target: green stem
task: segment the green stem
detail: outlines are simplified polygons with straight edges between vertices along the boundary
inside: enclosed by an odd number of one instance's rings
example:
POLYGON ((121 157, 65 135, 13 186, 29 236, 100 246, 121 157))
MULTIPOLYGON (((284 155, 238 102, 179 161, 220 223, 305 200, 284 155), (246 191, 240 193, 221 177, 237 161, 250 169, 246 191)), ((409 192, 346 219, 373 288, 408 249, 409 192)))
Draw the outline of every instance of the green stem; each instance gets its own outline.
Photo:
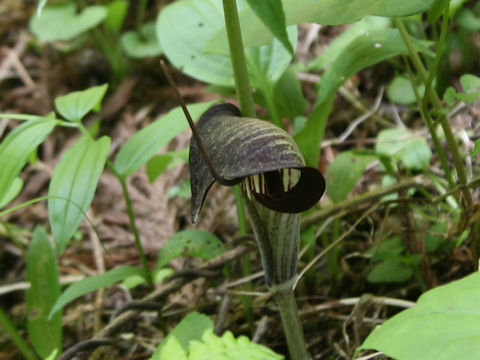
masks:
MULTIPOLYGON (((432 81, 433 74, 427 72, 418 53, 414 47, 411 41, 407 31, 401 19, 395 17, 394 22, 400 33, 408 49, 411 60, 427 90, 426 94, 429 98, 435 111, 440 114, 438 119, 442 127, 450 151, 452 156, 464 202, 463 205, 464 210, 463 215, 466 219, 470 218, 473 205, 473 195, 467 185, 468 180, 467 175, 461 154, 453 132, 449 122, 447 116, 439 111, 443 109, 442 103, 435 89, 428 83, 432 81)), ((478 238, 473 233, 471 244, 471 249, 473 260, 474 268, 478 270, 478 238)), ((444 14, 444 20, 442 26, 442 31, 444 34, 447 30, 447 25, 445 17, 448 17, 448 5, 444 14)), ((441 33, 441 40, 445 35, 441 33)))
POLYGON ((146 9, 148 4, 147 0, 141 0, 139 1, 138 2, 138 7, 136 21, 136 26, 137 30, 139 30, 141 25, 142 25, 145 15, 146 9))
POLYGON ((38 360, 37 356, 33 350, 20 335, 2 309, 0 307, 0 326, 3 327, 6 332, 10 337, 20 351, 27 360, 38 360))
POLYGON ((293 288, 290 284, 282 284, 270 289, 279 309, 289 351, 291 360, 304 360, 311 359, 311 356, 308 351, 301 322, 299 315, 293 288))
POLYGON ((123 195, 125 199, 127 212, 131 229, 134 236, 135 242, 136 247, 144 270, 146 280, 149 287, 153 290, 154 288, 154 283, 151 271, 149 267, 148 263, 142 244, 141 244, 139 232, 135 221, 135 217, 129 192, 127 186, 126 179, 119 174, 115 169, 112 163, 108 159, 107 165, 112 172, 119 181, 121 185, 123 195))
POLYGON ((245 117, 255 118, 255 114, 253 98, 251 92, 248 72, 246 62, 237 8, 235 0, 223 0, 223 5, 226 28, 230 52, 237 95, 242 113, 245 117))
MULTIPOLYGON (((451 127, 446 115, 440 115, 439 120, 445 135, 448 146, 453 158, 454 165, 458 176, 460 185, 467 208, 470 208, 473 204, 473 198, 471 193, 466 186, 467 182, 467 177, 461 154, 451 127)), ((428 84, 428 74, 422 62, 418 53, 414 47, 411 41, 407 31, 403 23, 400 19, 396 18, 394 20, 396 26, 399 30, 402 37, 408 49, 411 60, 419 75, 423 83, 426 85, 428 84)), ((438 113, 443 108, 442 103, 435 89, 432 88, 429 95, 434 108, 438 113)))

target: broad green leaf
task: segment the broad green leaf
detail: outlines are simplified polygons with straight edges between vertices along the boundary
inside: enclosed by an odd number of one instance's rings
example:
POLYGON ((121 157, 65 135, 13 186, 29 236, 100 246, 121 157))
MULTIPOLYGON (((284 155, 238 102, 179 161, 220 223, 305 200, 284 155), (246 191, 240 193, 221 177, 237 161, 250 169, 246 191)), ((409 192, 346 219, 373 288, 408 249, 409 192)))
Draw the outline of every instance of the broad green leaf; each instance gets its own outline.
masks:
POLYGON ((331 199, 335 202, 344 200, 355 185, 360 177, 362 176, 367 166, 377 158, 371 155, 358 154, 351 151, 341 152, 338 156, 336 156, 333 162, 329 167, 326 174, 327 187, 327 192, 331 199))
POLYGON ((448 229, 446 222, 438 222, 429 228, 424 240, 427 252, 433 252, 445 247, 447 247, 449 242, 448 229))
POLYGON ((432 154, 431 150, 425 138, 420 136, 415 136, 405 129, 387 129, 381 131, 378 136, 375 150, 378 153, 392 156, 402 162, 406 169, 413 170, 420 170, 424 168, 429 164, 432 154))
POLYGON ((152 360, 167 360, 171 359, 180 360, 188 360, 187 355, 187 351, 183 349, 181 344, 175 336, 170 336, 162 348, 160 352, 155 352, 151 359, 152 360))
MULTIPOLYGON (((287 26, 308 23, 316 23, 324 25, 334 25, 355 23, 367 16, 398 17, 411 15, 428 10, 435 0, 426 0, 422 1, 414 0, 399 1, 395 0, 324 0, 320 1, 304 0, 282 0, 287 26)), ((272 40, 272 34, 258 18, 250 8, 244 5, 245 1, 238 1, 239 14, 242 30, 242 35, 245 47, 262 45, 272 40)), ((218 54, 228 54, 228 44, 224 25, 223 24, 211 38, 205 50, 218 54)))
POLYGON ((355 38, 366 33, 386 28, 391 24, 391 20, 387 18, 375 17, 370 16, 355 23, 338 35, 329 43, 327 48, 316 58, 307 64, 307 69, 314 70, 321 70, 326 68, 333 64, 346 47, 353 42, 355 38))
POLYGON ((265 0, 261 1, 253 0, 246 0, 253 11, 263 23, 282 44, 285 48, 292 55, 294 54, 294 50, 289 40, 286 30, 286 22, 282 2, 281 0, 265 0))
POLYGON ((67 150, 60 161, 55 168, 50 184, 48 196, 51 196, 48 201, 49 218, 57 248, 57 254, 62 254, 71 238, 77 229, 84 217, 92 201, 97 185, 99 179, 104 167, 108 154, 111 140, 107 137, 103 137, 96 141, 84 138, 79 141, 71 148, 67 150))
POLYGON ((88 277, 70 285, 59 297, 52 308, 49 314, 49 318, 50 318, 66 305, 77 298, 86 294, 122 281, 131 276, 136 275, 144 275, 143 269, 132 266, 119 266, 102 274, 88 277))
POLYGON ((463 30, 474 33, 474 32, 478 32, 480 29, 480 20, 472 10, 467 8, 461 8, 458 13, 456 17, 456 22, 462 30, 463 30))
POLYGON ((369 248, 365 253, 367 255, 372 255, 372 261, 382 260, 386 258, 384 255, 400 255, 405 249, 404 241, 401 236, 394 236, 385 240, 380 243, 369 248))
POLYGON ((245 359, 254 360, 281 360, 285 358, 281 355, 277 354, 265 346, 252 342, 245 336, 234 337, 231 331, 227 331, 220 337, 214 334, 212 330, 206 330, 202 337, 202 341, 196 340, 192 341, 189 348, 189 360, 201 360, 205 359, 214 360, 241 360, 245 359))
POLYGON ((162 52, 155 33, 155 22, 149 22, 142 25, 138 31, 128 31, 122 34, 121 39, 121 45, 129 56, 135 58, 141 58, 159 56, 162 52))
POLYGON ((147 163, 146 167, 146 171, 150 182, 152 182, 162 173, 167 169, 178 165, 184 163, 188 163, 188 157, 189 149, 185 147, 184 149, 177 151, 168 152, 163 154, 153 156, 147 163))
MULTIPOLYGON (((185 316, 167 336, 156 349, 152 357, 153 360, 170 360, 160 355, 163 353, 162 349, 169 343, 169 339, 173 337, 179 342, 185 353, 188 349, 190 342, 194 340, 200 340, 205 331, 210 329, 214 330, 214 322, 207 316, 197 312, 193 312, 185 316)), ((172 351, 170 350, 166 352, 172 351)))
POLYGON ((223 242, 216 236, 213 233, 200 230, 190 229, 186 229, 178 232, 171 237, 159 253, 156 266, 157 269, 162 268, 175 258, 181 256, 185 256, 198 257, 207 260, 211 259, 223 253, 225 249, 223 242))
POLYGON ((25 165, 29 156, 37 147, 45 139, 55 126, 57 121, 54 119, 37 117, 18 126, 8 134, 0 144, 0 207, 7 204, 11 199, 12 194, 18 191, 19 184, 17 178, 21 170, 25 165))
POLYGON ((42 358, 46 358, 54 350, 61 351, 62 345, 62 313, 58 312, 53 318, 48 319, 48 314, 61 292, 59 280, 59 274, 56 257, 52 248, 46 232, 42 227, 37 226, 34 231, 31 243, 28 250, 26 262, 27 272, 27 280, 30 284, 30 288, 26 292, 26 296, 28 319, 27 324, 29 337, 36 351, 42 358))
POLYGON ((411 268, 401 261, 397 260, 387 260, 379 263, 368 273, 367 277, 367 281, 371 283, 399 283, 404 282, 411 278, 413 272, 411 268))
POLYGON ((44 7, 41 16, 34 16, 30 19, 29 26, 34 35, 45 41, 63 41, 70 40, 94 27, 104 20, 107 14, 106 8, 102 6, 86 6, 81 13, 76 13, 76 6, 74 2, 67 2, 44 7))
POLYGON ((381 351, 390 357, 400 360, 419 360, 432 359, 439 360, 462 359, 475 359, 480 358, 480 302, 480 274, 476 272, 461 279, 433 289, 423 294, 417 301, 417 305, 398 314, 381 325, 376 327, 357 351, 365 349, 373 349, 381 351))
MULTIPOLYGON (((136 171, 149 160, 164 146, 177 135, 188 128, 188 123, 180 107, 177 107, 168 113, 143 129, 135 133, 120 149, 116 157, 114 165, 116 170, 121 176, 126 177, 132 174, 136 171)), ((188 105, 187 107, 193 119, 196 119, 214 103, 213 101, 188 105)))
POLYGON ((90 110, 99 111, 101 102, 108 88, 108 83, 103 85, 97 86, 81 91, 72 92, 66 95, 60 96, 55 99, 55 105, 59 113, 66 119, 72 121, 79 122, 90 110))
MULTIPOLYGON (((416 98, 415 93, 413 89, 412 84, 407 77, 400 76, 396 76, 390 83, 387 88, 386 93, 388 97, 392 102, 402 105, 407 105, 416 103, 416 98)), ((417 91, 422 98, 426 87, 422 84, 418 86, 417 91)))
MULTIPOLYGON (((228 51, 223 54, 214 54, 204 48, 218 30, 224 28, 224 20, 222 4, 221 0, 184 0, 173 3, 162 9, 157 20, 157 35, 162 49, 173 65, 185 73, 199 80, 218 85, 233 86, 234 84, 232 67, 228 51)), ((262 63, 265 73, 268 69, 266 76, 272 79, 278 79, 286 68, 292 57, 277 39, 267 44, 260 52, 267 63, 262 63)), ((259 86, 254 76, 253 75, 252 86, 259 86)), ((248 7, 245 1, 241 1, 239 7, 248 7)), ((296 39, 290 38, 290 42, 296 47, 296 39)))
POLYGON ((119 33, 124 21, 125 17, 127 13, 129 4, 127 0, 117 0, 109 2, 106 6, 107 14, 105 19, 104 24, 109 30, 115 34, 119 33))

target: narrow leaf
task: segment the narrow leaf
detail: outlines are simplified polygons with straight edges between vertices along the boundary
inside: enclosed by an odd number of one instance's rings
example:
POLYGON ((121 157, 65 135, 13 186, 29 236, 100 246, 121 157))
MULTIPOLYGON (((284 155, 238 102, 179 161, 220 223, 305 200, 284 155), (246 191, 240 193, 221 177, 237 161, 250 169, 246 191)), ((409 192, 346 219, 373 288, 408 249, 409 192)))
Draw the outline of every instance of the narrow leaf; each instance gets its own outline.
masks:
POLYGON ((286 30, 286 21, 281 0, 265 0, 261 1, 253 0, 247 0, 250 7, 253 11, 271 32, 293 56, 294 50, 288 38, 286 30))
POLYGON ((131 266, 120 266, 103 273, 103 274, 91 276, 81 280, 69 286, 60 296, 52 308, 49 314, 49 318, 50 318, 66 305, 70 302, 88 293, 120 282, 133 275, 144 275, 143 270, 137 267, 131 266))
POLYGON ((211 259, 222 254, 225 250, 223 242, 216 236, 213 233, 194 229, 189 229, 178 232, 168 239, 167 243, 159 253, 157 261, 156 268, 159 269, 163 267, 176 257, 183 256, 198 257, 207 260, 211 259))
MULTIPOLYGON (((149 160, 164 146, 177 135, 189 127, 180 107, 177 107, 148 126, 134 134, 121 148, 116 157, 114 165, 117 172, 123 176, 126 177, 132 174, 136 171, 149 160)), ((194 104, 187 106, 193 119, 197 118, 211 106, 214 102, 213 101, 194 104)))
POLYGON ((0 196, 1 202, 0 207, 8 203, 9 200, 7 194, 15 193, 17 189, 11 189, 17 176, 25 165, 29 156, 48 135, 53 129, 56 124, 56 120, 48 118, 37 118, 28 121, 18 126, 8 134, 0 145, 0 196))
MULTIPOLYGON (((321 81, 318 92, 317 103, 307 123, 300 133, 295 137, 305 157, 307 165, 313 166, 318 163, 319 149, 319 145, 322 139, 327 120, 331 110, 336 91, 346 80, 359 71, 391 57, 407 53, 407 49, 397 29, 383 29, 365 33, 355 38, 341 53, 333 64, 326 71, 321 81)), ((417 39, 411 38, 412 42, 418 51, 431 55, 431 51, 427 48, 426 43, 417 39)))
POLYGON ((93 110, 98 111, 100 108, 100 104, 108 88, 108 83, 103 85, 97 86, 81 91, 72 92, 66 95, 57 97, 55 100, 56 107, 60 114, 68 120, 78 122, 90 111, 93 110))
POLYGON ((59 273, 56 258, 47 234, 43 228, 39 226, 35 229, 27 255, 27 280, 31 286, 26 292, 26 300, 27 304, 28 320, 27 324, 29 337, 36 351, 42 358, 46 358, 53 350, 61 351, 62 343, 62 315, 60 311, 54 316, 48 319, 48 314, 53 305, 60 295, 59 273))
POLYGON ((72 236, 77 229, 84 217, 86 212, 90 205, 96 189, 99 178, 102 172, 107 158, 111 140, 107 137, 103 137, 95 142, 87 138, 83 138, 74 146, 66 151, 58 165, 56 167, 50 183, 48 205, 50 222, 57 247, 57 254, 62 254, 72 236))

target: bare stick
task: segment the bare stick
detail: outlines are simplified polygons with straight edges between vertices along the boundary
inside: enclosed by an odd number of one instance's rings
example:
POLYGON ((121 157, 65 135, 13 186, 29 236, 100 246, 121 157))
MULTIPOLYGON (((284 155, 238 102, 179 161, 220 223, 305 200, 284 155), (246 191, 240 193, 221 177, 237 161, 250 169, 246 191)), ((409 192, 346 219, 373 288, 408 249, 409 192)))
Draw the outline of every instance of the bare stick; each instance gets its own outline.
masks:
POLYGON ((214 179, 218 182, 223 185, 230 186, 236 184, 238 181, 227 180, 220 176, 216 171, 209 159, 207 152, 196 127, 194 122, 176 85, 172 75, 168 68, 163 60, 160 60, 161 67, 173 91, 175 96, 181 107, 186 117, 190 127, 192 131, 193 136, 199 148, 202 157, 207 167, 214 179))

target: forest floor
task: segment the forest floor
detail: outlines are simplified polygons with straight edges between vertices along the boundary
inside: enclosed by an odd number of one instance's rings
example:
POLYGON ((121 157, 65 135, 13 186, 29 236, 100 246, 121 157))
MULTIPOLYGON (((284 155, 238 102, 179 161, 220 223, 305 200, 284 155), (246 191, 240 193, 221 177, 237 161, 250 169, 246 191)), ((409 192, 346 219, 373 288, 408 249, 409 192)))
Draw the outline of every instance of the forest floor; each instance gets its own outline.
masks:
MULTIPOLYGON (((234 198, 230 189, 216 184, 210 191, 198 222, 191 224, 189 194, 185 191, 188 166, 181 165, 165 171, 154 183, 150 182, 143 168, 129 178, 128 183, 142 243, 152 268, 159 252, 170 237, 180 230, 193 228, 211 231, 224 241, 232 256, 228 261, 229 271, 211 271, 181 274, 181 270, 202 267, 203 261, 190 258, 178 258, 171 265, 179 275, 168 280, 173 287, 159 306, 164 317, 160 323, 154 310, 145 310, 113 330, 117 340, 114 345, 97 349, 95 359, 147 359, 169 329, 173 328, 192 309, 208 315, 216 321, 217 331, 230 330, 236 335, 244 334, 282 354, 287 353, 279 316, 264 283, 258 251, 252 239, 246 241, 239 236, 234 198), (253 265, 247 286, 241 270, 241 256, 249 256, 253 265), (245 294, 252 300, 252 318, 249 325, 244 306, 245 294)), ((401 282, 373 283, 366 280, 372 264, 365 252, 373 243, 403 229, 402 218, 382 208, 369 212, 375 201, 364 201, 351 208, 335 208, 326 195, 309 215, 313 219, 324 209, 331 209, 325 232, 315 246, 305 251, 318 254, 328 245, 324 239, 341 239, 332 256, 321 258, 299 284, 296 293, 308 344, 316 359, 349 359, 373 328, 410 304, 401 300, 415 301, 423 290, 420 282, 413 277, 401 282)), ((110 81, 109 64, 102 54, 88 44, 67 52, 52 44, 39 45, 28 30, 28 21, 36 9, 33 1, 3 1, 0 5, 0 112, 45 115, 54 110, 54 97, 110 81)), ((121 265, 140 265, 120 184, 109 171, 105 169, 88 215, 101 237, 101 244, 89 223, 85 221, 65 252, 58 260, 62 282, 67 284, 121 265)), ((421 131, 424 126, 419 114, 406 106, 394 106, 381 92, 394 74, 387 63, 363 71, 348 81, 344 88, 368 110, 376 107, 375 116, 358 125, 347 140, 340 143, 335 141, 355 118, 361 115, 358 104, 339 94, 327 127, 319 168, 324 173, 337 154, 346 149, 372 146, 379 129, 405 124, 408 128, 421 131)), ((101 133, 112 137, 112 154, 134 133, 177 105, 159 65, 159 58, 129 61, 129 74, 108 91, 101 112, 101 133)), ((39 224, 49 229, 47 208, 44 200, 3 216, 0 221, 0 305, 25 334, 26 303, 25 256, 33 229, 39 224)), ((64 350, 89 339, 111 323, 113 314, 133 299, 141 299, 149 294, 148 288, 141 286, 130 291, 120 286, 114 286, 84 296, 68 305, 64 311, 64 350)), ((47 194, 50 177, 63 152, 78 138, 78 133, 61 127, 53 132, 40 147, 38 161, 23 169, 24 189, 9 207, 47 194)), ((445 251, 429 255, 429 269, 420 271, 428 288, 460 278, 473 271, 471 253, 466 242, 445 251)), ((300 28, 299 58, 314 58, 343 27, 316 28, 317 36, 310 39, 311 25, 300 28)), ((218 99, 204 84, 191 79, 172 68, 181 94, 187 103, 218 99)), ((474 130, 479 135, 480 106, 478 102, 451 119, 454 127, 474 130)), ((379 173, 377 167, 366 171, 352 193, 352 197, 379 186, 379 173)), ((21 354, 0 330, 0 359, 21 359, 21 354)), ((189 143, 190 130, 177 136, 164 150, 181 150, 189 143)), ((304 73, 302 89, 310 104, 315 103, 315 87, 304 73)), ((16 122, 0 118, 0 138, 16 126, 16 122)), ((438 159, 432 158, 432 173, 438 169, 438 159)), ((429 190, 428 180, 420 175, 419 179, 429 190)), ((300 257, 299 269, 305 268, 306 260, 300 257)), ((93 115, 85 120, 87 124, 95 120, 93 115)))

